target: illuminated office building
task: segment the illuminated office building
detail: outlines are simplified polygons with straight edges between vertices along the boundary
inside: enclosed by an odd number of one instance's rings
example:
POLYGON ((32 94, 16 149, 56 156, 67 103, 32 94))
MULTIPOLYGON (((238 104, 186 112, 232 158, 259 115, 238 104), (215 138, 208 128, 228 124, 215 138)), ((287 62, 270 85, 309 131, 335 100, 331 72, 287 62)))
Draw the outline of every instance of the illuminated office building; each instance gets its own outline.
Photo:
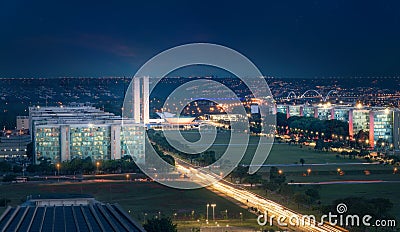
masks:
POLYGON ((70 160, 76 158, 85 158, 89 157, 93 160, 99 160, 120 159, 125 155, 129 155, 138 162, 144 162, 144 137, 145 129, 143 125, 134 122, 134 120, 123 120, 119 117, 107 112, 102 111, 93 107, 83 106, 84 107, 45 107, 41 108, 35 107, 30 108, 30 117, 36 162, 41 158, 48 158, 53 162, 60 162, 70 160))
POLYGON ((317 105, 276 105, 276 112, 284 113, 288 118, 292 116, 298 116, 313 117, 322 120, 330 120, 334 119, 349 122, 349 132, 350 138, 354 138, 360 130, 368 131, 369 135, 368 142, 371 147, 375 147, 378 140, 385 141, 392 147, 397 150, 400 149, 400 109, 377 107, 368 107, 356 106, 358 107, 326 104, 321 104, 317 105))

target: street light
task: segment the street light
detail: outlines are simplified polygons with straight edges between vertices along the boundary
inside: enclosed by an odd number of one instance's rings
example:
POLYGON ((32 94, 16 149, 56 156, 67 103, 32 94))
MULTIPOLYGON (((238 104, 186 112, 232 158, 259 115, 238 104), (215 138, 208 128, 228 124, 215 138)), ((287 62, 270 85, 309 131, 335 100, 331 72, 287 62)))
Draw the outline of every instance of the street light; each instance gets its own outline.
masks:
POLYGON ((283 172, 282 170, 278 170, 278 174, 280 175, 284 173, 283 172))
POLYGON ((60 163, 57 163, 56 165, 58 173, 59 176, 60 174, 60 163))
POLYGON ((128 182, 130 175, 128 174, 126 174, 126 178, 127 182, 128 182))
POLYGON ((337 173, 340 174, 341 170, 340 168, 337 168, 337 173))
POLYGON ((243 213, 241 211, 240 214, 241 221, 243 221, 243 213))
POLYGON ((209 213, 208 209, 210 205, 210 204, 207 204, 206 207, 207 211, 206 209, 206 220, 208 223, 208 219, 209 213))
POLYGON ((143 223, 147 222, 146 221, 146 219, 147 213, 144 213, 144 219, 143 223))
POLYGON ((99 170, 100 162, 97 161, 96 164, 97 169, 97 173, 99 173, 99 170))
POLYGON ((211 204, 210 206, 212 207, 213 211, 213 219, 215 222, 215 210, 216 204, 211 204))
POLYGON ((396 166, 393 170, 393 174, 396 174, 398 170, 398 168, 396 166))
POLYGON ((226 220, 228 220, 228 210, 227 209, 225 210, 226 216, 226 220))
POLYGON ((311 171, 311 169, 309 168, 307 169, 308 177, 310 175, 311 171))

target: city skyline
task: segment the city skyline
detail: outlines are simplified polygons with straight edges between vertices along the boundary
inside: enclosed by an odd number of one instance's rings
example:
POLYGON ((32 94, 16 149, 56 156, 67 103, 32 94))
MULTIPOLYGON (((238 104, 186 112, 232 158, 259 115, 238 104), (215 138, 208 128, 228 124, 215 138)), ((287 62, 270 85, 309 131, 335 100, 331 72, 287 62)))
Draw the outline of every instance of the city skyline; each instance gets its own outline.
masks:
POLYGON ((378 2, 374 1, 337 1, 331 2, 317 1, 299 2, 291 1, 244 4, 225 2, 205 2, 189 4, 185 2, 122 2, 118 4, 88 3, 65 1, 55 3, 48 1, 37 3, 19 1, 1 3, 1 24, 4 36, 0 38, 0 48, 3 52, 0 56, 0 77, 47 77, 70 76, 132 76, 144 62, 161 51, 179 45, 196 42, 206 42, 219 44, 230 47, 241 52, 252 60, 266 76, 307 78, 312 77, 345 76, 398 76, 400 72, 398 65, 400 50, 397 42, 400 38, 399 2, 395 1, 378 2))
POLYGON ((300 1, 157 1, 31 1, 18 0, 0 2, 0 134, 0 231, 145 231, 149 232, 208 231, 309 231, 314 232, 381 231, 399 230, 400 210, 399 186, 400 180, 400 27, 400 1, 345 0, 327 1, 318 0, 300 1))

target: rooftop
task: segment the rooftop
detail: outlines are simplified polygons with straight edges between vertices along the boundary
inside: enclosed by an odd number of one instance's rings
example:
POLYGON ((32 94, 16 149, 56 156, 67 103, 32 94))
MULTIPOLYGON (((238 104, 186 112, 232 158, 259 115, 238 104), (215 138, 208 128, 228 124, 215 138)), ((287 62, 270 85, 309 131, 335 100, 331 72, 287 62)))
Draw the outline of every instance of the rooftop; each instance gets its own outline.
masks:
POLYGON ((15 231, 41 231, 45 232, 60 231, 66 231, 70 232, 77 231, 101 231, 105 232, 114 231, 126 232, 131 231, 145 231, 140 224, 136 222, 117 204, 111 204, 93 203, 86 205, 73 205, 51 206, 26 206, 8 207, 0 218, 0 227, 2 232, 15 231))

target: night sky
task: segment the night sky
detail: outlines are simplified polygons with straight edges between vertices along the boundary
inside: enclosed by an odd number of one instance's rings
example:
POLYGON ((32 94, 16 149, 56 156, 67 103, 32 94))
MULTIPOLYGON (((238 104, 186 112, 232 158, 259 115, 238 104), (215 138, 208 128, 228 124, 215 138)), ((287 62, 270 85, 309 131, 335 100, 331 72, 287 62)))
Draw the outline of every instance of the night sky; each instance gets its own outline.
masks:
POLYGON ((237 50, 254 62, 266 76, 285 77, 378 76, 400 76, 400 1, 352 1, 346 0, 322 1, 166 1, 27 1, 0 1, 0 77, 114 76, 131 76, 150 58, 163 50, 179 45, 196 42, 207 42, 220 44, 237 50))

